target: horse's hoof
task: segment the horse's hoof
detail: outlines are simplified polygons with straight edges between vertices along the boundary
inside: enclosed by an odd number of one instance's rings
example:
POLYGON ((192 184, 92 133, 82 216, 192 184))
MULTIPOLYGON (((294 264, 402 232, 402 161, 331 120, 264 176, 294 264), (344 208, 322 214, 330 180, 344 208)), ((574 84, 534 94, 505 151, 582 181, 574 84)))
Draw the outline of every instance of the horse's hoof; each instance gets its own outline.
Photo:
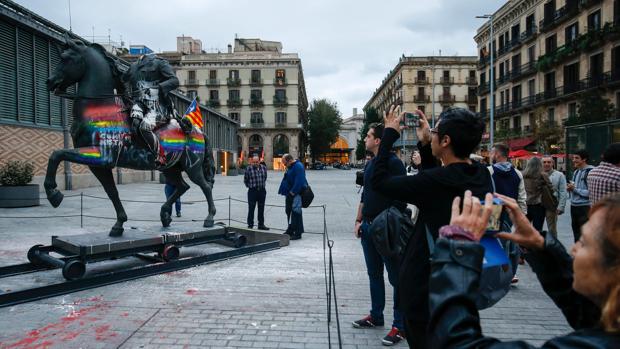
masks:
POLYGON ((123 232, 124 232, 124 228, 120 227, 112 227, 112 228, 109 234, 110 237, 118 237, 122 236, 123 232))
POLYGON ((209 228, 214 226, 214 220, 210 219, 205 219, 203 226, 204 227, 209 228))
POLYGON ((55 189, 50 193, 52 194, 47 195, 48 200, 53 207, 56 208, 60 205, 63 200, 64 196, 59 190, 55 189))
POLYGON ((171 215, 167 212, 162 212, 160 215, 161 220, 163 228, 164 227, 169 227, 172 220, 171 215))

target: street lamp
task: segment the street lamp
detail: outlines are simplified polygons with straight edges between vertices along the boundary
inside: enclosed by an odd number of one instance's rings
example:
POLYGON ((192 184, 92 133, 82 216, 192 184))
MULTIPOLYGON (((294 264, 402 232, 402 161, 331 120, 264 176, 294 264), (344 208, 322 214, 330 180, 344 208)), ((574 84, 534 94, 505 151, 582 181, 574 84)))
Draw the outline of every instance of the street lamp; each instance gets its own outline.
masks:
POLYGON ((490 19, 490 33, 489 37, 490 59, 490 132, 489 134, 490 148, 494 145, 494 103, 495 105, 494 96, 494 58, 493 35, 493 20, 494 16, 488 14, 486 15, 476 16, 476 18, 486 19, 490 19))

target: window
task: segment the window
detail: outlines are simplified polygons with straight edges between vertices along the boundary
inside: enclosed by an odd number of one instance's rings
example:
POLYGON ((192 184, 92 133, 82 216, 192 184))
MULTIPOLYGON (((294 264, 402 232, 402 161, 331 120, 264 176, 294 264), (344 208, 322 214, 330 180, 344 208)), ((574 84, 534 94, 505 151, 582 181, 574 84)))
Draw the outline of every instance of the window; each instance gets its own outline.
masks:
POLYGON ((197 91, 195 90, 189 90, 188 93, 188 97, 193 100, 193 99, 197 97, 197 91))
POLYGON ((275 82, 274 80, 275 85, 280 86, 284 86, 286 83, 286 77, 285 70, 283 69, 277 69, 275 73, 275 82))
POLYGON ((443 70, 443 75, 444 79, 449 79, 450 75, 450 71, 448 70, 443 70))
POLYGON ((252 70, 251 73, 251 82, 255 83, 259 83, 261 80, 261 71, 259 70, 252 70))
POLYGON ((288 137, 282 134, 281 134, 274 137, 273 142, 273 157, 276 158, 282 157, 285 154, 289 152, 289 142, 288 137))
POLYGON ((425 94, 425 88, 423 87, 418 87, 418 91, 417 96, 421 97, 422 99, 425 94))
POLYGON ((505 66, 504 68, 504 64, 503 62, 499 64, 499 79, 502 79, 504 76, 505 66))
POLYGON ((230 119, 231 119, 238 122, 239 120, 239 113, 237 112, 232 112, 228 114, 230 119))
POLYGON ((426 71, 422 70, 418 70, 417 72, 417 76, 418 80, 425 80, 426 78, 426 71))
POLYGON ((262 90, 258 89, 252 89, 251 92, 250 96, 251 100, 261 100, 262 98, 262 90))
POLYGON ((217 77, 217 70, 209 70, 209 79, 216 79, 217 77))
POLYGON ((568 44, 572 42, 577 39, 578 35, 578 22, 576 22, 571 25, 566 27, 565 30, 565 43, 568 44))
POLYGON ((239 79, 239 71, 237 70, 229 70, 229 77, 231 80, 235 80, 239 79))
POLYGON ((596 80, 601 80, 603 77, 603 64, 604 62, 603 57, 603 53, 599 53, 590 57, 590 64, 589 75, 591 79, 596 80))
POLYGON ((469 70, 469 77, 473 79, 475 79, 476 75, 476 70, 469 70))
POLYGON ((512 91, 513 108, 514 107, 519 107, 521 104, 522 93, 521 90, 521 85, 516 85, 518 86, 513 86, 512 91))
POLYGON ((531 129, 532 129, 536 126, 536 122, 535 118, 534 113, 529 113, 528 116, 528 122, 531 129))
POLYGON ((532 79, 528 81, 528 95, 530 96, 534 96, 536 93, 535 83, 535 79, 532 79))
POLYGON ((446 96, 450 95, 450 88, 449 86, 445 86, 444 88, 443 86, 443 95, 446 96))
POLYGON ((587 21, 588 31, 595 30, 597 30, 601 28, 601 14, 600 10, 597 10, 597 11, 589 15, 588 16, 587 21))
POLYGON ((276 89, 275 92, 275 96, 277 100, 281 101, 285 101, 286 99, 286 90, 284 89, 276 89))
POLYGON ((568 116, 569 118, 573 118, 577 116, 577 103, 575 102, 568 104, 568 116))
POLYGON ((423 105, 419 105, 418 104, 417 109, 423 112, 424 114, 425 112, 425 106, 423 105))
POLYGON ((555 123, 555 108, 549 108, 548 110, 547 121, 551 124, 555 123))
POLYGON ((520 114, 519 116, 515 116, 513 119, 513 128, 517 130, 520 130, 521 128, 521 119, 520 114))
POLYGON ((196 71, 192 70, 191 70, 189 71, 188 72, 188 80, 193 81, 196 79, 196 71))
POLYGON ((486 72, 481 72, 480 75, 480 85, 484 85, 486 82, 486 72))
POLYGON ((218 100, 219 98, 219 91, 217 90, 210 90, 209 93, 209 99, 212 100, 218 100))
POLYGON ((238 90, 229 90, 229 99, 234 100, 239 100, 240 98, 240 91, 238 90))
POLYGON ((531 34, 532 33, 534 32, 535 24, 535 15, 533 14, 526 17, 526 32, 531 34))
POLYGON ((252 112, 251 115, 251 123, 254 124, 260 124, 264 123, 263 118, 262 112, 252 112))
POLYGON ((275 114, 276 124, 281 125, 285 125, 287 122, 287 116, 286 112, 276 112, 275 114))
POLYGON ((528 52, 527 50, 528 56, 528 62, 532 63, 536 61, 536 47, 537 46, 533 45, 529 47, 528 48, 528 52))
POLYGON ((557 48, 557 39, 556 34, 554 34, 546 38, 545 43, 545 53, 549 53, 553 51, 557 48))

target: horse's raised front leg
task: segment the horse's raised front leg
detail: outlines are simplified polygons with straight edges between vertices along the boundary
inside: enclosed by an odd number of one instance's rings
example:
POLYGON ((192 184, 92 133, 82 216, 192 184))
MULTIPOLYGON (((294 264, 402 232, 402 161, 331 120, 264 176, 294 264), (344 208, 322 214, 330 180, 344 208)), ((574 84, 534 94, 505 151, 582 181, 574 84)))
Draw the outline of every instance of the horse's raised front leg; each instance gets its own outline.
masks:
POLYGON ((91 171, 100 182, 109 198, 112 202, 116 212, 117 217, 117 221, 111 229, 109 235, 115 237, 122 236, 124 230, 123 223, 127 221, 127 216, 120 199, 118 193, 111 168, 106 168, 90 166, 91 171))
POLYGON ((202 166, 197 165, 185 170, 187 172, 188 176, 192 182, 198 185, 202 190, 208 203, 208 209, 209 207, 208 215, 204 221, 203 227, 213 227, 214 223, 214 217, 216 213, 216 209, 214 203, 212 193, 212 188, 211 184, 207 182, 205 178, 202 166))
POLYGON ((182 177, 182 173, 178 166, 175 166, 171 168, 162 171, 166 177, 166 181, 171 183, 175 186, 175 190, 172 194, 161 207, 160 213, 160 217, 163 227, 168 227, 172 220, 171 216, 172 206, 177 199, 189 189, 189 185, 184 181, 182 177))
POLYGON ((62 161, 67 161, 78 164, 91 165, 95 164, 101 166, 110 165, 112 160, 110 156, 102 155, 98 147, 85 147, 83 148, 79 148, 67 150, 57 150, 53 151, 49 158, 44 185, 46 195, 50 203, 54 207, 58 207, 61 203, 64 196, 57 188, 55 177, 59 166, 62 161))

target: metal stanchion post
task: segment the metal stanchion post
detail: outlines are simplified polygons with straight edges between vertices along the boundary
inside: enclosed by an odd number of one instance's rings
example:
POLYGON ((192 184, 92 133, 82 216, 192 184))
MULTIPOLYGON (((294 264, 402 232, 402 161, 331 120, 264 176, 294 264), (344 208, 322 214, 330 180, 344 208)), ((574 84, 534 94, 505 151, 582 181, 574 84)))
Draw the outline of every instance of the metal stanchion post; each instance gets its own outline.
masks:
POLYGON ((80 195, 80 227, 83 228, 83 192, 81 192, 80 195))
POLYGON ((231 196, 229 196, 228 199, 229 202, 228 207, 228 225, 230 228, 231 224, 231 196))

